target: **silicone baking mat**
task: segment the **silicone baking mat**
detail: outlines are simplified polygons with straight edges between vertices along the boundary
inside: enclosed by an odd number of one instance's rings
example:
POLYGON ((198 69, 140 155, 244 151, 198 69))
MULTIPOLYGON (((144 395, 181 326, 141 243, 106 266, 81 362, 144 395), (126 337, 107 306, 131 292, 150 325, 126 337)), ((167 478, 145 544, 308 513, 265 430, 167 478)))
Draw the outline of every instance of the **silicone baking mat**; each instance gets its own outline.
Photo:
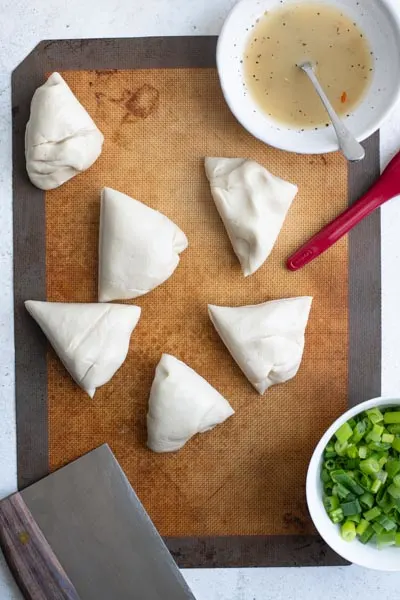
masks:
POLYGON ((107 441, 180 566, 196 566, 336 564, 342 561, 324 545, 314 530, 305 506, 305 473, 314 445, 328 425, 351 404, 380 393, 380 329, 379 214, 374 215, 325 254, 298 273, 287 272, 283 261, 297 247, 368 187, 380 171, 377 136, 367 141, 367 161, 349 168, 340 154, 302 156, 277 151, 252 138, 234 119, 222 98, 215 68, 215 37, 42 42, 13 75, 15 287, 17 401, 19 484, 24 485, 107 441), (24 299, 79 302, 96 302, 100 190, 104 185, 118 189, 163 212, 182 228, 190 243, 171 279, 149 294, 131 302, 143 307, 126 362, 109 383, 98 390, 93 401, 76 386, 23 308, 24 299), (270 259, 254 276, 244 279, 212 200, 203 167, 204 156, 249 156, 300 188, 270 259), (259 396, 240 372, 208 320, 206 304, 239 305, 298 295, 314 295, 302 365, 296 378, 259 396), (44 194, 29 183, 24 170, 23 137, 32 93, 50 71, 59 70, 106 137, 102 155, 91 169, 58 189, 44 194), (200 373, 230 401, 237 415, 208 433, 195 437, 177 454, 158 455, 147 451, 145 419, 149 389, 161 352, 173 353, 200 373))

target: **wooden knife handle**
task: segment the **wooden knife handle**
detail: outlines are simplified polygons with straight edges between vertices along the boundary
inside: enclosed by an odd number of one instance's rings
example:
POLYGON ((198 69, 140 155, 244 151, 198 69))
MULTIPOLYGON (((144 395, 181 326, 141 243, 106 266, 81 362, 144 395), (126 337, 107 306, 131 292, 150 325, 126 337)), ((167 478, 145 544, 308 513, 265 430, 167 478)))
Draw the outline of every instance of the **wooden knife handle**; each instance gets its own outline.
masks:
POLYGON ((7 562, 22 593, 26 600, 79 600, 78 594, 34 519, 21 494, 17 493, 0 502, 0 544, 7 562))

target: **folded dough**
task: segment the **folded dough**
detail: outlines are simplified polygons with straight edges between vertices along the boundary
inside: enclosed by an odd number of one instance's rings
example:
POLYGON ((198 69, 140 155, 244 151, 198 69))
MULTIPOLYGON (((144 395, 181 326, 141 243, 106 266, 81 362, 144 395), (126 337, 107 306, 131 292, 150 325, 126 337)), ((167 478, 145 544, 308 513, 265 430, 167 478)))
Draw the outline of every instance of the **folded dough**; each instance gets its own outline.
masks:
POLYGON ((147 418, 148 439, 147 444, 150 449, 156 452, 166 452, 179 450, 194 435, 211 429, 233 415, 234 411, 228 402, 204 379, 187 365, 169 354, 163 354, 157 367, 154 380, 151 388, 147 418))
POLYGON ((184 233, 170 220, 165 215, 122 193, 105 187, 102 192, 101 205, 99 247, 99 302, 106 302, 119 299, 131 299, 147 293, 167 280, 175 270, 179 262, 179 254, 187 248, 188 241, 184 233))
POLYGON ((26 167, 30 180, 36 187, 46 190, 58 187, 79 173, 89 168, 100 155, 104 139, 101 133, 85 109, 80 103, 59 73, 54 72, 43 85, 36 90, 32 98, 30 116, 26 127, 25 140, 26 167))
POLYGON ((296 186, 273 175, 262 166, 254 161, 240 158, 205 158, 205 165, 206 173, 210 183, 212 195, 217 209, 224 224, 233 247, 234 251, 238 258, 245 276, 253 274, 264 262, 271 252, 282 226, 289 208, 298 190, 296 186))
POLYGON ((295 376, 301 363, 305 341, 304 337, 312 301, 312 297, 298 297, 272 301, 256 305, 237 307, 222 307, 209 305, 208 310, 211 321, 231 354, 250 382, 261 395, 272 385, 285 382, 295 376))
POLYGON ((33 301, 26 301, 25 306, 28 311, 37 322, 45 334, 68 371, 77 384, 93 398, 97 387, 101 386, 110 380, 125 360, 128 351, 130 336, 138 322, 141 310, 138 306, 118 305, 103 305, 95 303, 64 303, 33 301))

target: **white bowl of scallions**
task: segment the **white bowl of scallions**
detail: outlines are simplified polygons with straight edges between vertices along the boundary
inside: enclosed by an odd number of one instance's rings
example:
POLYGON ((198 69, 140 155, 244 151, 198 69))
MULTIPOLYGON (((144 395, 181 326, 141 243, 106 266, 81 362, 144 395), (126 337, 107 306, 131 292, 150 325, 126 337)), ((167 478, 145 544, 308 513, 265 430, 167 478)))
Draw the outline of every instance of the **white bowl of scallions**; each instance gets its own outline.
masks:
POLYGON ((332 424, 316 446, 308 468, 306 487, 307 502, 311 517, 319 533, 335 552, 350 562, 369 568, 390 571, 400 571, 400 399, 379 398, 366 401, 347 411, 332 424))

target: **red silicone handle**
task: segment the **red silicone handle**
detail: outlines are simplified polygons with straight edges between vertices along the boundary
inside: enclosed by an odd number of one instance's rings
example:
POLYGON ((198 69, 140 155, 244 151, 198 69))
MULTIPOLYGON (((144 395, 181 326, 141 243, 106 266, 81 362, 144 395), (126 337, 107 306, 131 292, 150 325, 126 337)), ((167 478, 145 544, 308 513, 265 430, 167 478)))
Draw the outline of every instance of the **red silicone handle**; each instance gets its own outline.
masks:
POLYGON ((292 271, 298 270, 313 260, 329 248, 363 219, 384 203, 400 193, 400 151, 391 161, 376 182, 369 191, 331 222, 323 228, 291 256, 287 259, 287 268, 292 271))

